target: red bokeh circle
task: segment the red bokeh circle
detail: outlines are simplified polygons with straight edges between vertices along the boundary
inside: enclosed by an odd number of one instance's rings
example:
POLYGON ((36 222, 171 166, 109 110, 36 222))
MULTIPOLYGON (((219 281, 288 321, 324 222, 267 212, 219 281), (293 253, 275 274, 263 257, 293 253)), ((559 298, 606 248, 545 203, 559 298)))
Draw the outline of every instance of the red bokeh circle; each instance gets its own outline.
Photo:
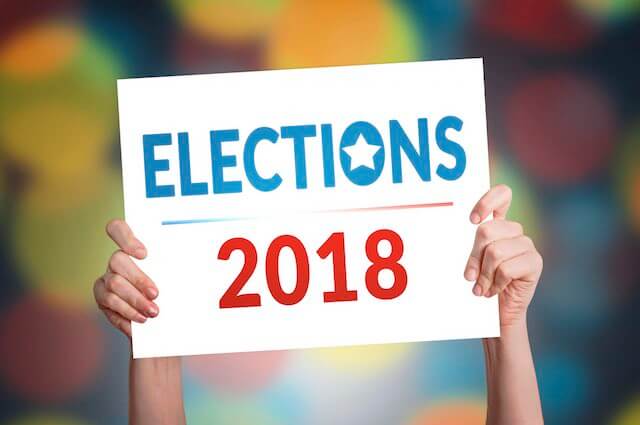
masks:
POLYGON ((188 372, 198 381, 218 391, 236 394, 250 393, 261 389, 269 385, 279 374, 286 363, 287 351, 265 351, 263 352, 255 352, 224 354, 192 356, 185 358, 185 366, 188 372))
POLYGON ((612 102, 607 93, 590 80, 563 72, 535 78, 518 86, 506 102, 505 112, 507 132, 507 140, 520 163, 534 176, 543 182, 555 184, 576 183, 606 165, 612 153, 615 140, 617 121, 612 102))
POLYGON ((31 401, 50 403, 65 401, 80 393, 93 383, 102 364, 104 352, 104 337, 95 317, 78 308, 53 303, 41 297, 28 296, 11 305, 5 312, 0 321, 0 376, 10 391, 31 401))

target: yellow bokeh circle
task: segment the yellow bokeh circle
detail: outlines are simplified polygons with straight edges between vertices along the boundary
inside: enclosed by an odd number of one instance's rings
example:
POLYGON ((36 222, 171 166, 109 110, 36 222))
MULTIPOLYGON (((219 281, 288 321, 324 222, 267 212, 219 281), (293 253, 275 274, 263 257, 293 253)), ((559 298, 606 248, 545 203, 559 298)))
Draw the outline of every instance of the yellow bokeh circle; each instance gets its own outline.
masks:
POLYGON ((372 373, 400 363, 405 360, 412 350, 412 344, 382 344, 378 345, 370 345, 342 347, 323 348, 308 350, 309 355, 320 362, 336 369, 346 372, 358 374, 363 374, 372 373))
POLYGON ((420 41, 414 26, 404 8, 401 4, 385 0, 319 1, 292 0, 286 3, 268 35, 266 45, 266 63, 271 68, 285 68, 377 63, 415 60, 420 54, 420 41))
POLYGON ((613 421, 612 421, 611 425, 635 425, 640 424, 640 395, 638 395, 615 416, 613 421))
POLYGON ((89 34, 81 25, 70 22, 39 22, 18 32, 14 37, 19 40, 4 45, 4 61, 0 67, 0 137, 0 154, 6 162, 26 176, 26 185, 21 191, 33 201, 37 201, 43 208, 69 206, 87 192, 86 187, 99 184, 95 181, 108 168, 111 151, 117 135, 116 81, 119 75, 119 64, 109 49, 89 34), (56 53, 42 55, 43 45, 56 53))
POLYGON ((11 242, 13 247, 12 251, 22 276, 29 285, 62 302, 84 305, 89 305, 94 302, 91 288, 96 277, 105 271, 107 262, 111 254, 116 248, 104 231, 106 223, 113 218, 123 215, 121 179, 115 174, 108 178, 103 178, 100 185, 94 187, 91 198, 85 200, 83 204, 74 208, 51 212, 40 211, 27 202, 21 202, 16 211, 17 215, 13 221, 11 242))
POLYGON ((171 0, 171 4, 185 27, 194 33, 205 39, 238 42, 253 40, 263 35, 270 27, 281 6, 283 0, 192 0, 188 1, 176 0, 171 0))

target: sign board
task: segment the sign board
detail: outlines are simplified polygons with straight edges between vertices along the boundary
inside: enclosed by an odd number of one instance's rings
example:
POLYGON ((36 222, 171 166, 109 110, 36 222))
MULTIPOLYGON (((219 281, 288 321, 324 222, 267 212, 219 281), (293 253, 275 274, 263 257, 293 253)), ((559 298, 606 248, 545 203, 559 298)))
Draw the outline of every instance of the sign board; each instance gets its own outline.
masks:
POLYGON ((147 357, 468 338, 498 336, 499 330, 497 298, 475 297, 462 274, 476 232, 468 217, 473 205, 489 188, 489 175, 482 59, 460 60, 118 80, 118 93, 126 221, 148 249, 148 257, 138 263, 159 287, 159 317, 133 325, 133 357, 147 357))

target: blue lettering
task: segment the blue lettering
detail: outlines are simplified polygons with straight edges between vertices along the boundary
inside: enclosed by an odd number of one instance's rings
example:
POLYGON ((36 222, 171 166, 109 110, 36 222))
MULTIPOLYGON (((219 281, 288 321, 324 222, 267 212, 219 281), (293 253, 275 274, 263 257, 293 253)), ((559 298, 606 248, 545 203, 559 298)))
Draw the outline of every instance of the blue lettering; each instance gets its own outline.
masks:
POLYGON ((171 134, 166 133, 164 134, 149 134, 143 135, 143 151, 145 175, 146 196, 149 198, 164 197, 170 197, 175 196, 175 189, 173 185, 157 185, 156 172, 169 170, 169 161, 166 159, 155 159, 155 153, 154 151, 156 146, 163 146, 172 144, 171 134))
POLYGON ((321 124, 321 134, 322 142, 324 183, 325 187, 335 187, 335 174, 334 163, 333 140, 332 128, 331 124, 321 124))
POLYGON ((466 155, 464 149, 457 143, 451 140, 446 137, 446 132, 449 128, 460 132, 464 122, 459 118, 455 116, 448 116, 441 119, 438 123, 436 129, 436 141, 440 150, 451 155, 455 158, 456 162, 454 168, 449 168, 441 164, 437 167, 436 173, 442 178, 449 181, 458 179, 463 173, 466 167, 466 155))
POLYGON ((282 180, 281 176, 275 172, 271 178, 264 178, 259 175, 255 163, 255 154, 256 148, 259 142, 265 140, 275 144, 278 140, 278 134, 274 129, 267 127, 261 127, 251 132, 247 139, 244 150, 243 159, 246 175, 252 185, 258 190, 266 192, 274 190, 281 184, 282 180))
POLYGON ((238 193, 242 191, 242 183, 239 181, 224 181, 223 169, 229 167, 235 167, 237 163, 236 157, 232 155, 222 155, 222 143, 227 142, 236 142, 240 139, 238 130, 215 130, 210 132, 211 155, 212 167, 213 193, 238 193))
POLYGON ((418 120, 419 140, 419 152, 417 152, 414 146, 397 120, 390 120, 390 148, 392 167, 392 176, 394 184, 403 182, 402 168, 402 164, 399 151, 403 151, 423 181, 430 181, 430 169, 428 143, 427 119, 422 118, 418 120))
POLYGON ((181 193, 184 196, 208 194, 208 187, 206 182, 193 183, 191 179, 191 168, 189 152, 189 142, 188 133, 184 132, 180 132, 178 135, 179 157, 180 171, 181 193))
POLYGON ((296 188, 301 189, 305 189, 307 186, 306 161, 305 154, 305 137, 314 137, 316 134, 316 129, 314 125, 299 125, 297 126, 291 126, 281 127, 281 137, 286 138, 292 138, 294 145, 295 168, 296 176, 296 188))

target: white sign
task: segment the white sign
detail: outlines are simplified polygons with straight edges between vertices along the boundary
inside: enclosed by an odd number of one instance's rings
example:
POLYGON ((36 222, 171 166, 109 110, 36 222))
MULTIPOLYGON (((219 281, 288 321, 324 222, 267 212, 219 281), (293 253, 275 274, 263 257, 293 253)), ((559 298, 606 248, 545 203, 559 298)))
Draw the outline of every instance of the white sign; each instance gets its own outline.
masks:
POLYGON ((497 298, 475 297, 462 274, 476 232, 468 217, 474 203, 489 189, 489 177, 482 59, 461 60, 119 80, 118 89, 126 220, 148 250, 148 257, 138 264, 158 284, 159 317, 133 326, 133 357, 146 357, 484 337, 499 335, 497 298))

